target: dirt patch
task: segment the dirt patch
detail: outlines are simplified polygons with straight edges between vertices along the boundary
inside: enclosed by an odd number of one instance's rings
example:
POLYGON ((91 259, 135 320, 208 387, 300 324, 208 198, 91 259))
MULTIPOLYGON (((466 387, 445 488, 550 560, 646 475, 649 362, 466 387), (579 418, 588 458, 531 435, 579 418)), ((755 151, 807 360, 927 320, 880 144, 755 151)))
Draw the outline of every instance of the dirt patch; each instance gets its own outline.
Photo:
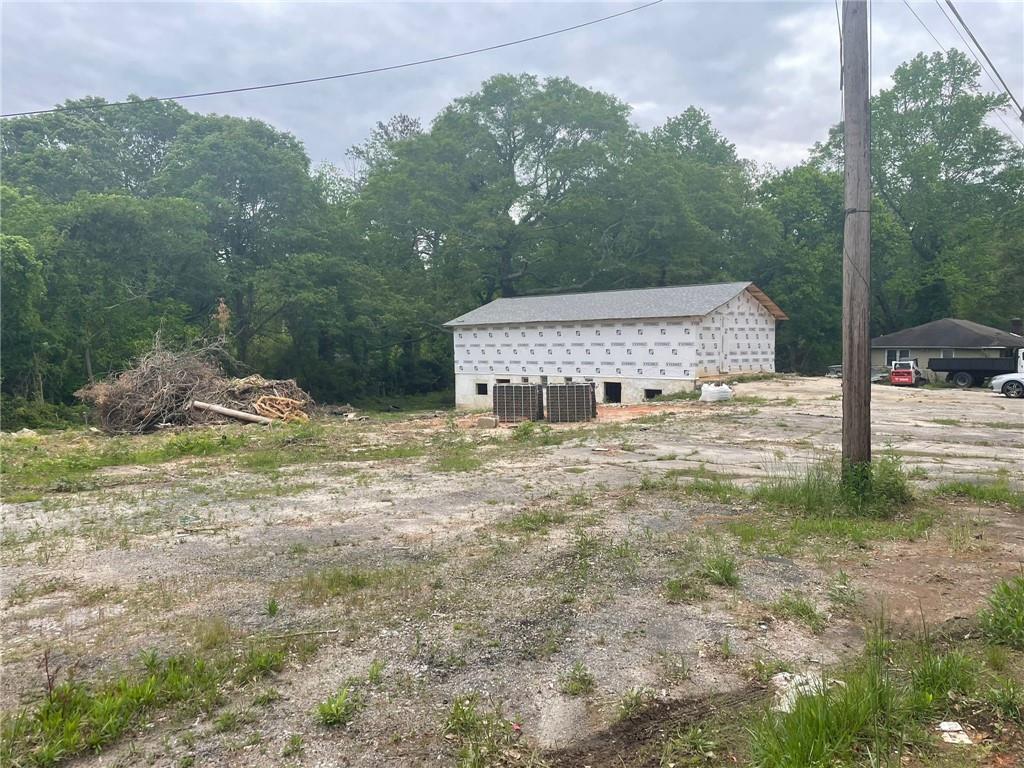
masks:
POLYGON ((957 503, 923 541, 888 544, 879 548, 868 557, 851 562, 847 569, 870 598, 871 604, 904 630, 920 629, 922 622, 930 626, 975 615, 984 605, 994 583, 1019 573, 1024 562, 1024 514, 1000 508, 957 503))
MULTIPOLYGON (((553 768, 577 768, 582 765, 594 768, 619 768, 625 764, 635 768, 656 768, 662 765, 660 747, 674 733, 727 713, 734 714, 737 709, 750 706, 768 699, 767 687, 749 684, 741 690, 727 694, 682 699, 656 704, 637 716, 617 723, 582 740, 565 749, 547 752, 543 755, 553 768)), ((727 754, 715 755, 715 760, 724 765, 734 763, 737 757, 727 754)))

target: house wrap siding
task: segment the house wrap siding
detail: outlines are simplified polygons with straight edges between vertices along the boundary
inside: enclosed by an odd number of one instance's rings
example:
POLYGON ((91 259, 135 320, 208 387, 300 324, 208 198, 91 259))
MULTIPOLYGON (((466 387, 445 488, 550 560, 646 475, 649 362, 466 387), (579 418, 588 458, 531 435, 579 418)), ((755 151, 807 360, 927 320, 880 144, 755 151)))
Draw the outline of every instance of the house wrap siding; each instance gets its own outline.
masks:
POLYGON ((516 382, 527 376, 538 382, 541 375, 556 383, 565 379, 623 382, 623 402, 641 401, 644 388, 661 388, 666 392, 689 388, 699 376, 731 372, 774 371, 774 317, 755 299, 745 291, 706 317, 567 323, 539 323, 461 327, 454 331, 456 402, 460 407, 487 407, 490 402, 490 388, 498 378, 516 382), (475 383, 488 383, 488 395, 475 395, 475 383))

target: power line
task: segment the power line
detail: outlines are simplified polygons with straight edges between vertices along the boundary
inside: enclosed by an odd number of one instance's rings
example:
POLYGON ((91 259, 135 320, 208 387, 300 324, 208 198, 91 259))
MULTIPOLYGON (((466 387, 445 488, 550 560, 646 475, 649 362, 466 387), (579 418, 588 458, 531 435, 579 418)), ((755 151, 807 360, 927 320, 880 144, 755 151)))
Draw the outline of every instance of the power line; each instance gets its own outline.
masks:
POLYGON ((946 0, 946 3, 952 11, 972 40, 979 51, 988 63, 994 73, 1002 85, 1006 93, 1016 106, 1019 112, 1019 117, 1024 123, 1024 109, 1012 92, 986 52, 977 39, 951 0, 946 0))
POLYGON ((7 118, 36 115, 67 111, 77 111, 143 104, 149 102, 163 102, 278 88, 335 80, 391 71, 460 58, 514 46, 570 32, 634 13, 662 3, 664 0, 654 0, 645 4, 599 18, 535 35, 466 51, 397 64, 337 74, 287 81, 191 93, 181 95, 115 102, 108 102, 1 114, 0 118, 7 118))
MULTIPOLYGON (((903 0, 903 3, 943 52, 947 54, 947 50, 923 20, 914 10, 907 0, 903 0)), ((998 111, 994 113, 996 117, 1004 126, 1012 138, 1024 147, 1024 140, 1017 136, 1015 132, 998 111)), ((980 67, 998 87, 991 75, 973 52, 966 40, 960 34, 960 36, 968 50, 978 63, 980 67)), ((943 10, 938 0, 934 0, 941 10, 943 10)), ((946 17, 952 26, 952 21, 947 15, 946 17)), ((954 31, 960 31, 953 25, 954 31)))
POLYGON ((1005 90, 1009 97, 1015 101, 1012 93, 998 82, 989 69, 979 58, 963 34, 946 11, 940 0, 934 0, 936 5, 964 44, 967 50, 971 55, 979 66, 985 73, 997 90, 1005 90))
POLYGON ((941 43, 936 36, 932 33, 930 29, 912 7, 908 1, 909 0, 903 0, 904 4, 925 30, 944 53, 946 53, 946 48, 941 43))

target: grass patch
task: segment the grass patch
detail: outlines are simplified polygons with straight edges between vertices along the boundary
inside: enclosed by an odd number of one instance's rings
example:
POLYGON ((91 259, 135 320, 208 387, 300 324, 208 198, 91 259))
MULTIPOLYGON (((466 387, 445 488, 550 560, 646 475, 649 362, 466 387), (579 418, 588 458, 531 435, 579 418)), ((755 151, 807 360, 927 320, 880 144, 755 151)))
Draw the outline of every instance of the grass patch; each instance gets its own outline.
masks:
POLYGON ((725 587, 735 587, 739 585, 738 564, 735 558, 730 553, 718 552, 710 555, 703 562, 700 573, 708 581, 713 584, 725 587))
POLYGON ((31 441, 11 439, 3 439, 4 460, 0 465, 4 498, 30 499, 44 490, 57 492, 83 490, 89 486, 85 481, 97 471, 108 467, 155 464, 187 457, 209 457, 241 450, 251 442, 248 435, 222 431, 194 429, 171 436, 159 435, 120 437, 101 437, 70 431, 31 441))
POLYGON ((1017 511, 1024 511, 1024 493, 1012 487, 1006 477, 1000 477, 990 482, 953 481, 941 484, 934 491, 939 496, 944 497, 965 498, 981 504, 1004 504, 1017 511))
POLYGON ((746 492, 741 488, 731 481, 719 478, 696 478, 682 488, 683 492, 709 499, 722 503, 727 503, 747 496, 746 492))
POLYGON ((347 725, 364 706, 362 699, 352 687, 347 685, 336 693, 317 705, 316 712, 317 719, 322 725, 330 727, 339 727, 347 725))
POLYGON ((414 443, 406 443, 393 445, 378 445, 352 448, 338 456, 338 460, 351 462, 360 461, 382 461, 415 458, 422 456, 426 453, 426 448, 422 445, 414 443))
MULTIPOLYGON (((223 702, 223 689, 230 685, 242 685, 280 670, 292 645, 256 641, 240 652, 221 653, 211 657, 183 654, 162 658, 155 651, 144 654, 138 668, 104 681, 88 682, 69 678, 61 683, 50 678, 43 701, 4 716, 0 744, 0 764, 50 766, 88 752, 98 752, 124 735, 139 729, 154 712, 178 708, 191 717, 201 712, 210 713, 223 702)), ((229 717, 225 715, 218 719, 216 728, 229 731, 229 717)))
POLYGON ((677 731, 663 743, 660 758, 659 766, 693 766, 714 765, 718 756, 719 744, 703 726, 692 726, 684 730, 677 731))
POLYGON ((567 518, 563 512, 553 510, 541 509, 541 510, 521 512, 499 523, 499 528, 507 531, 524 534, 547 533, 552 526, 563 524, 567 518))
POLYGON ((697 389, 692 391, 682 391, 654 396, 651 401, 655 402, 699 401, 700 393, 697 389))
POLYGON ((334 567, 304 574, 299 584, 299 596, 308 603, 323 604, 333 599, 383 585, 397 582, 400 576, 396 572, 387 570, 368 570, 334 567))
POLYGON ((954 418, 938 418, 934 419, 929 419, 928 421, 935 424, 939 425, 950 426, 958 426, 962 424, 961 420, 954 418))
POLYGON ((475 454, 475 445, 463 443, 443 450, 431 465, 432 469, 439 472, 463 472, 476 470, 483 465, 483 460, 475 454))
POLYGON ((287 758, 290 757, 301 757, 305 751, 304 740, 301 734, 292 734, 287 741, 281 751, 281 757, 287 758))
POLYGON ((636 719, 654 702, 654 693, 648 689, 640 687, 632 687, 621 696, 616 707, 616 716, 619 721, 636 719))
MULTIPOLYGON (((518 736, 512 724, 498 708, 488 712, 480 712, 477 694, 469 694, 456 698, 443 724, 443 733, 457 745, 457 765, 461 768, 484 768, 488 766, 506 764, 504 758, 509 756, 518 736)), ((529 759, 524 759, 521 752, 519 764, 528 763, 529 759)))
POLYGON ((979 676, 978 666, 958 650, 942 653, 925 644, 915 645, 911 651, 892 658, 885 652, 892 647, 886 638, 877 639, 868 646, 863 658, 840 679, 841 683, 814 694, 799 697, 790 713, 767 712, 751 731, 751 754, 753 763, 764 768, 816 768, 820 766, 860 765, 866 755, 889 756, 900 753, 907 745, 926 743, 935 720, 958 718, 958 711, 968 712, 972 703, 966 700, 976 692, 979 676))
POLYGON ((802 474, 779 474, 771 477, 753 492, 753 498, 764 504, 818 516, 850 515, 879 518, 890 518, 910 504, 912 496, 899 456, 887 452, 858 477, 844 479, 838 463, 832 460, 819 461, 802 474))
POLYGON ((725 529, 737 537, 744 549, 761 554, 788 556, 804 550, 813 545, 822 543, 837 546, 853 546, 866 548, 874 541, 916 541, 926 534, 939 517, 935 512, 923 510, 909 515, 889 519, 849 516, 819 516, 810 514, 794 517, 770 515, 749 516, 725 522, 725 529))
POLYGON ((988 607, 979 615, 982 629, 989 641, 1024 651, 1024 574, 1009 580, 1004 581, 997 585, 987 600, 988 607))
POLYGON ((702 601, 708 598, 709 594, 705 583, 698 578, 684 576, 669 579, 664 583, 663 592, 666 600, 670 603, 683 603, 688 604, 702 601))
POLYGON ((820 634, 826 628, 826 619, 814 606, 808 599, 803 596, 790 593, 786 593, 772 605, 772 610, 779 616, 801 622, 815 634, 820 634))
POLYGON ((579 660, 559 679, 559 689, 564 693, 571 696, 577 696, 591 693, 595 688, 595 681, 593 676, 579 660))
POLYGON ((856 588, 852 583, 848 574, 840 570, 830 579, 827 592, 828 598, 833 607, 841 611, 848 611, 854 608, 860 601, 860 596, 856 588))

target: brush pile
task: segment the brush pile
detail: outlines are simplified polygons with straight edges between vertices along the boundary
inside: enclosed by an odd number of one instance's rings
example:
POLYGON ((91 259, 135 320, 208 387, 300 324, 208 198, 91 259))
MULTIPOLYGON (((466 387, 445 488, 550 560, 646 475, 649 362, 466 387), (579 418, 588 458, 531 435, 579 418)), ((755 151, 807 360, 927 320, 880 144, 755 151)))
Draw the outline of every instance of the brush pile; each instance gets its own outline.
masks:
POLYGON ((137 360, 132 367, 103 381, 86 386, 75 393, 76 397, 94 407, 101 427, 108 432, 118 434, 137 434, 168 426, 227 422, 226 416, 191 408, 193 401, 202 401, 253 414, 286 421, 307 420, 312 400, 293 380, 268 380, 256 375, 234 380, 226 376, 220 363, 225 351, 219 343, 177 350, 168 348, 157 338, 152 349, 137 360))

